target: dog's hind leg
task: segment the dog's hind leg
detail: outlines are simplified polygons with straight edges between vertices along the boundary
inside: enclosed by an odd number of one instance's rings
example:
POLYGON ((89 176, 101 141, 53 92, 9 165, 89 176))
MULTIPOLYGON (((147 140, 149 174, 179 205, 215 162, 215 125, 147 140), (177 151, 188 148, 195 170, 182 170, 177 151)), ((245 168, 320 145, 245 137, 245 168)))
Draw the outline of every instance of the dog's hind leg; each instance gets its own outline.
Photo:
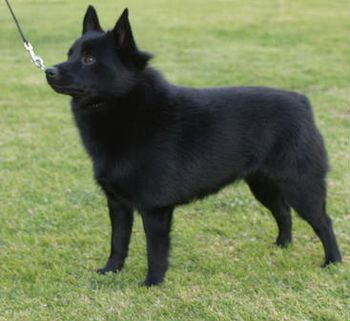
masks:
POLYGON ((290 206, 286 202, 279 188, 272 180, 265 176, 257 173, 246 178, 246 181, 251 191, 257 200, 270 210, 274 217, 277 223, 279 231, 278 236, 276 240, 276 244, 281 247, 286 247, 292 240, 292 220, 290 210, 290 206))
POLYGON ((285 184, 282 188, 288 202, 299 215, 309 223, 321 241, 323 245, 325 253, 325 261, 324 266, 325 266, 331 263, 341 262, 341 256, 334 233, 331 220, 326 211, 326 188, 324 179, 320 177, 310 177, 297 182, 285 184))

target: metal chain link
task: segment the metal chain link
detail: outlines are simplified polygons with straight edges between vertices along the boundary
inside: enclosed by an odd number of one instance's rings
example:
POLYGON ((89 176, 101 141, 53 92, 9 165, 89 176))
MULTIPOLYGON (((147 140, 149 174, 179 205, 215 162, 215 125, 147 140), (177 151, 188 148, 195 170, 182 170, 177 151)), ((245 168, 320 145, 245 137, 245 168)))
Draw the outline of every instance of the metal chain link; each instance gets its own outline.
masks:
POLYGON ((44 62, 42 58, 36 54, 35 54, 32 44, 27 41, 25 42, 24 43, 24 47, 29 54, 31 59, 35 66, 44 71, 45 71, 46 67, 45 68, 44 62))

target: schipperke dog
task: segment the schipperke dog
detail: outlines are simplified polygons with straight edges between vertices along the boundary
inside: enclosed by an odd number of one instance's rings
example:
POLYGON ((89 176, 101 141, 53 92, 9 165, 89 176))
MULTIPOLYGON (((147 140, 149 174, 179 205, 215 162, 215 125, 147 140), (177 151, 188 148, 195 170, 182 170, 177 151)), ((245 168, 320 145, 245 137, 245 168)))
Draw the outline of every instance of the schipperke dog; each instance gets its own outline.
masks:
POLYGON ((168 265, 171 223, 175 206, 206 196, 237 180, 244 180, 257 200, 270 210, 276 221, 279 229, 276 245, 283 247, 292 241, 291 224, 291 207, 310 224, 322 242, 325 253, 325 265, 342 261, 332 226, 331 220, 326 213, 326 189, 325 178, 328 170, 327 155, 322 138, 315 124, 310 104, 305 96, 292 92, 262 87, 230 87, 198 89, 176 86, 166 81, 159 72, 149 66, 150 54, 139 50, 134 40, 126 8, 112 30, 106 32, 102 30, 95 9, 90 5, 84 17, 82 35, 68 51, 68 60, 46 70, 47 81, 55 91, 72 97, 72 110, 83 144, 92 160, 95 179, 106 195, 112 228, 111 251, 108 261, 98 273, 115 272, 121 270, 127 256, 135 209, 141 214, 147 241, 148 272, 143 284, 147 286, 156 285, 163 281, 168 265))

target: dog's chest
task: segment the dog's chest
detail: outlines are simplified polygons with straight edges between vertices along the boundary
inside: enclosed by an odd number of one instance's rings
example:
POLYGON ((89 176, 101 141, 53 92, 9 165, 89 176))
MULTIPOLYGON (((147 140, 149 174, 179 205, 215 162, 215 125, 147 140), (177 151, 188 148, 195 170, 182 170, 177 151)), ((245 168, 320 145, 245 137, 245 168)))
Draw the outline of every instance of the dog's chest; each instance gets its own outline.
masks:
POLYGON ((108 197, 125 200, 129 202, 133 201, 135 193, 134 174, 135 171, 132 163, 128 161, 115 159, 116 158, 100 154, 96 155, 92 158, 93 162, 94 174, 96 181, 101 187, 108 197))

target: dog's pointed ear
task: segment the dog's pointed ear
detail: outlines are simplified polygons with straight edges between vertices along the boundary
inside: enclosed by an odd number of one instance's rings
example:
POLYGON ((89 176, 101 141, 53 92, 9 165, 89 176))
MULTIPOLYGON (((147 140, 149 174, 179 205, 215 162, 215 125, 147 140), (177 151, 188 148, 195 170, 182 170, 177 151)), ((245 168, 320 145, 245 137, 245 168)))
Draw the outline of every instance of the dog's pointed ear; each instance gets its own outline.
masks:
POLYGON ((152 57, 150 53, 138 50, 133 35, 130 23, 128 17, 128 8, 126 8, 116 23, 115 27, 112 31, 113 36, 116 42, 117 47, 120 51, 126 58, 126 60, 132 61, 135 66, 140 69, 144 68, 152 57))
POLYGON ((89 5, 85 14, 83 21, 83 27, 82 34, 84 34, 90 31, 102 31, 102 29, 100 25, 97 13, 95 9, 92 5, 89 5))
POLYGON ((128 17, 128 8, 126 8, 121 15, 116 23, 115 27, 114 27, 113 31, 112 31, 117 43, 117 46, 122 49, 135 49, 136 45, 133 36, 130 23, 128 17))

